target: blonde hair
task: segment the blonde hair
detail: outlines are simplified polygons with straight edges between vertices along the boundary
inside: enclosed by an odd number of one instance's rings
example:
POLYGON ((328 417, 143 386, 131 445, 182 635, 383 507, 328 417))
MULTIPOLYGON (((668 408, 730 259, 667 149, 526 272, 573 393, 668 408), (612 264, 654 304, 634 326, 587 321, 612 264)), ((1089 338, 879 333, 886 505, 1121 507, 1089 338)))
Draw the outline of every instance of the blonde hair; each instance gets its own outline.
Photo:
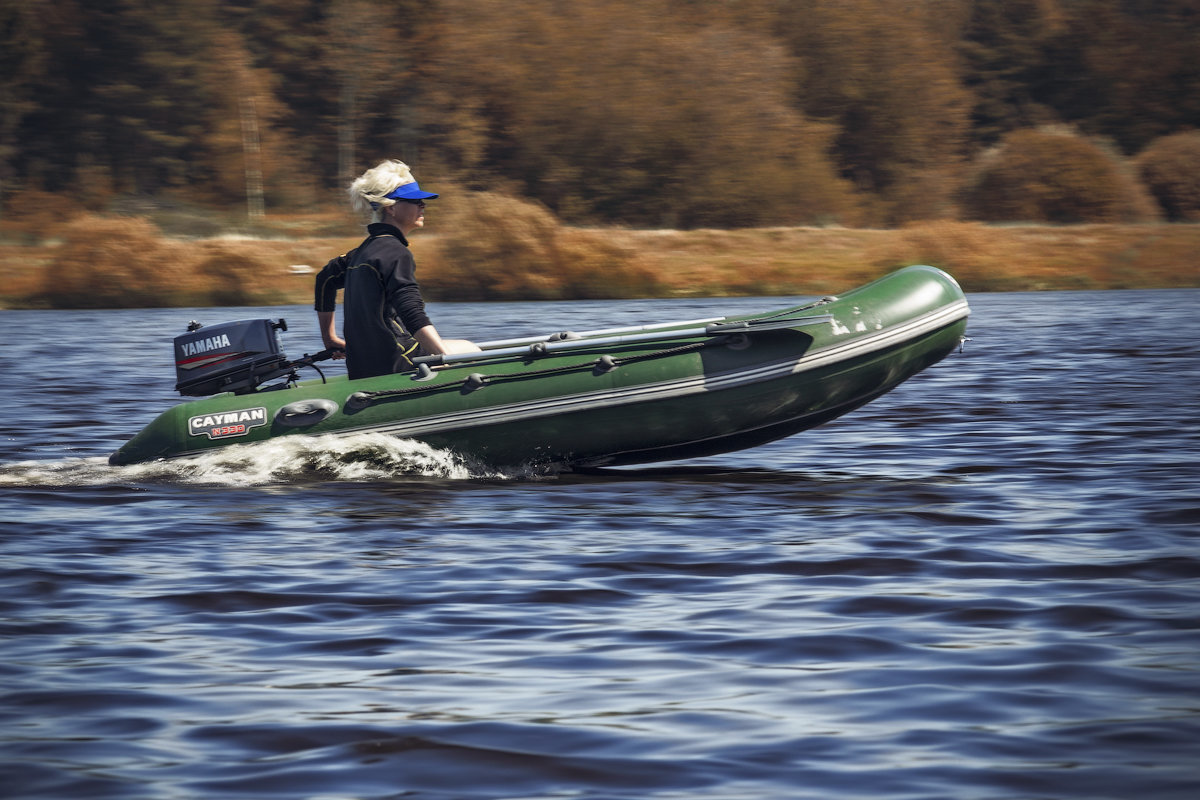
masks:
POLYGON ((379 222, 382 218, 382 209, 394 205, 396 200, 384 197, 398 187, 415 181, 409 166, 398 160, 387 160, 368 170, 350 184, 348 191, 352 207, 359 212, 372 212, 372 221, 379 222))

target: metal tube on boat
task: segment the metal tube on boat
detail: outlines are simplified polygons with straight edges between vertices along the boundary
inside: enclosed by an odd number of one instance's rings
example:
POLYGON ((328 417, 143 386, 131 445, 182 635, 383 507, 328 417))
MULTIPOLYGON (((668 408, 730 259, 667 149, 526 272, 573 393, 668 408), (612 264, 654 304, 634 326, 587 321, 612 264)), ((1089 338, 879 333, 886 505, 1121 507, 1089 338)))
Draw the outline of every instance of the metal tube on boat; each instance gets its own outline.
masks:
POLYGON ((553 352, 629 343, 675 339, 692 338, 706 335, 706 328, 692 328, 686 329, 604 337, 572 339, 554 342, 539 340, 528 345, 493 349, 477 352, 423 356, 412 359, 415 364, 439 365, 469 361, 479 361, 518 356, 538 357, 553 352))
MULTIPOLYGON (((665 323, 661 323, 586 331, 574 333, 579 337, 586 337, 659 330, 676 326, 705 324, 722 320, 727 317, 714 317, 665 323)), ((550 341, 552 336, 559 335, 556 333, 537 336, 531 336, 478 343, 483 350, 550 341)))
POLYGON ((759 330, 775 330, 827 322, 832 319, 832 315, 824 314, 762 321, 755 325, 755 320, 745 320, 719 325, 712 321, 704 327, 651 331, 611 336, 602 336, 554 341, 535 340, 527 345, 490 349, 477 352, 423 356, 413 359, 414 364, 426 364, 434 366, 471 361, 479 361, 524 356, 535 358, 554 352, 622 344, 669 340, 752 332, 759 330))

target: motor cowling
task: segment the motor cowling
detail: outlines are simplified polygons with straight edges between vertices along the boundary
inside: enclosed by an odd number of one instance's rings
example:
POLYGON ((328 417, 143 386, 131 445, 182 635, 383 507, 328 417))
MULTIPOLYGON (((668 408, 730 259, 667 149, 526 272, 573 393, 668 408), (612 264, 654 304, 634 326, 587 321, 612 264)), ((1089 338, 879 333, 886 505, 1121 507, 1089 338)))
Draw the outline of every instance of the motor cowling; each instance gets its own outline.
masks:
POLYGON ((290 373, 293 367, 282 351, 278 338, 278 331, 287 331, 286 320, 253 319, 203 326, 194 321, 189 325, 188 332, 173 339, 177 381, 175 389, 185 396, 206 396, 224 392, 245 393, 252 391, 264 382, 290 373))

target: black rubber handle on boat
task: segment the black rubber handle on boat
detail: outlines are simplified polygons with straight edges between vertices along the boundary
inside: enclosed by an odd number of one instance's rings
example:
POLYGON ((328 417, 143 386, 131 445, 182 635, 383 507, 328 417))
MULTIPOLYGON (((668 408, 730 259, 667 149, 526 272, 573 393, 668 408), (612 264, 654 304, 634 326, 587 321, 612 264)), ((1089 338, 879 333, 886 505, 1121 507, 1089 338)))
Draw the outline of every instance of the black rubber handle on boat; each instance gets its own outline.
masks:
POLYGON ((296 367, 309 366, 316 362, 326 360, 333 359, 335 352, 345 352, 340 348, 328 348, 311 355, 307 354, 301 358, 291 362, 290 366, 296 367))

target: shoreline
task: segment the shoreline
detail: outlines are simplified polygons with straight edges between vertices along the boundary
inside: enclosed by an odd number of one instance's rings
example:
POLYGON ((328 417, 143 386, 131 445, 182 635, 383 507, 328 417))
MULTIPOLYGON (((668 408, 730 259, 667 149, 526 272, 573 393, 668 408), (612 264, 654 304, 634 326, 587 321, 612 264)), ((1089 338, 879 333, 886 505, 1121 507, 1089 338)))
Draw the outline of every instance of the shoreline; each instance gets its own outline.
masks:
MULTIPOLYGON (((562 228, 554 243, 566 243, 582 267, 568 280, 530 254, 505 250, 505 268, 452 261, 444 252, 448 244, 445 232, 417 233, 412 242, 426 299, 438 302, 749 296, 817 296, 842 292, 907 264, 926 263, 951 273, 967 292, 1200 288, 1200 224, 1173 223, 1050 225, 988 225, 966 222, 932 221, 894 229, 819 228, 807 227, 688 231, 562 228)), ((112 308, 302 304, 312 301, 312 275, 330 258, 358 244, 359 236, 254 237, 233 232, 212 238, 170 237, 139 218, 102 218, 109 239, 82 253, 78 244, 51 240, 35 244, 0 242, 0 308, 112 308)), ((90 245, 104 236, 83 239, 90 245)))

